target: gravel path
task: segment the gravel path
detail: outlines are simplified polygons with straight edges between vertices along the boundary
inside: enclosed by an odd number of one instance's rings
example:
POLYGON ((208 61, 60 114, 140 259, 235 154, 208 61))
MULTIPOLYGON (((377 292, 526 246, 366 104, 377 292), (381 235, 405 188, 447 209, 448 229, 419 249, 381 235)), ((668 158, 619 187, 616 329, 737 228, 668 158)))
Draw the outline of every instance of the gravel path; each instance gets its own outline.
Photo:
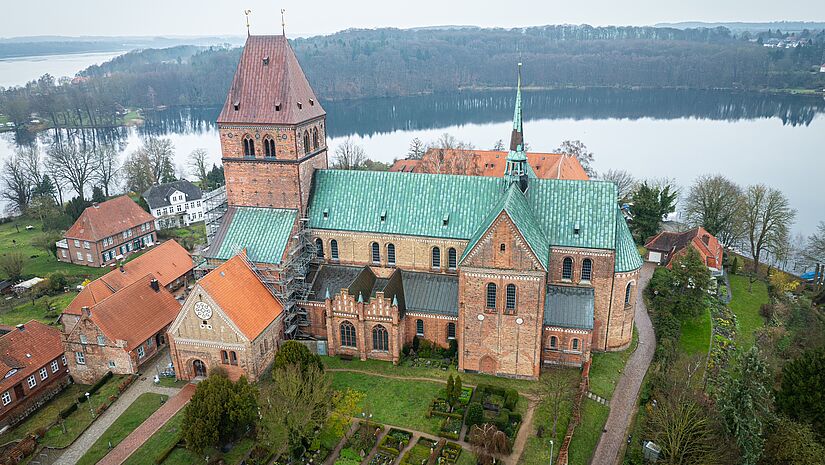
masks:
POLYGON ((642 382, 653 357, 655 349, 655 337, 652 324, 647 312, 642 293, 645 289, 656 266, 647 262, 642 269, 638 290, 638 295, 635 313, 635 323, 638 331, 639 345, 629 359, 610 400, 610 409, 604 432, 601 436, 590 465, 614 465, 621 462, 619 454, 626 442, 628 431, 636 409, 636 403, 642 382))

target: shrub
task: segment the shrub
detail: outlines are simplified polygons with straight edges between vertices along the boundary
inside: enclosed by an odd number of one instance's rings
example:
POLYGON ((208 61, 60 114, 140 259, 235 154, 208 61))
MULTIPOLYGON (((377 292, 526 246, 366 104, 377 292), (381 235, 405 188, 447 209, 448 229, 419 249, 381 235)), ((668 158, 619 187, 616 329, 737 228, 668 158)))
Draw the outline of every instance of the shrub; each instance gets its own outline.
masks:
POLYGON ((509 410, 514 410, 518 400, 519 396, 518 392, 514 389, 507 389, 505 392, 505 396, 504 407, 509 410))
POLYGON ((773 316, 774 312, 773 306, 769 303, 766 303, 761 305, 760 310, 760 315, 766 319, 771 320, 773 316))
POLYGON ((509 426, 510 422, 510 409, 502 408, 499 412, 494 422, 495 426, 500 430, 505 430, 509 426))
POLYGON ((159 465, 163 463, 179 444, 181 440, 179 440, 162 450, 159 455, 155 456, 154 463, 157 465, 159 465))
MULTIPOLYGON (((76 411, 78 407, 78 403, 73 403, 61 411, 59 412, 59 416, 61 419, 65 419, 69 416, 75 411, 76 411)), ((84 396, 84 400, 85 402, 85 398, 84 396)))
POLYGON ((93 394, 99 390, 108 380, 112 378, 113 374, 111 371, 109 371, 94 384, 87 392, 91 394, 93 394))
POLYGON ((475 425, 480 424, 484 421, 483 406, 478 402, 471 402, 468 406, 467 411, 466 422, 468 427, 475 425))

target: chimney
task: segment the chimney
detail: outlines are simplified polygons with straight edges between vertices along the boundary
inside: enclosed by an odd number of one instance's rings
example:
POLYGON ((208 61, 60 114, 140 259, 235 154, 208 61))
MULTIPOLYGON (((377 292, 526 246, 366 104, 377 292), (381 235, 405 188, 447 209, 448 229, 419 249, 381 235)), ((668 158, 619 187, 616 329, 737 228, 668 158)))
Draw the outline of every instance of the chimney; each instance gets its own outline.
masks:
POLYGON ((83 306, 81 310, 82 315, 87 317, 90 316, 90 308, 87 306, 83 306))
POLYGON ((123 263, 122 262, 119 266, 119 269, 121 273, 125 273, 125 271, 123 263))
POLYGON ((150 282, 150 286, 155 292, 159 292, 160 287, 158 282, 157 279, 152 279, 150 282))
POLYGON ((98 207, 99 209, 99 204, 98 202, 94 202, 93 205, 93 207, 97 209, 98 207))
POLYGON ((16 327, 19 331, 25 331, 25 325, 23 324, 17 324, 16 327))

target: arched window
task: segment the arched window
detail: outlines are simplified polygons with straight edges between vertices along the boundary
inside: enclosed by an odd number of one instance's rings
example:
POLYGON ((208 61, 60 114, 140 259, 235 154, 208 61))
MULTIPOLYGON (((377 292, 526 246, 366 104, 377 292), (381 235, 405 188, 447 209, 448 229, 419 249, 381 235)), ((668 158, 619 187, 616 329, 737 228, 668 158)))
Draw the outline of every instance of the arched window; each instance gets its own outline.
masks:
POLYGON ((223 365, 224 364, 229 364, 229 359, 228 354, 226 350, 222 350, 221 353, 221 357, 223 365))
POLYGON ((632 287, 633 283, 631 282, 632 283, 628 283, 626 288, 625 295, 625 306, 630 306, 631 302, 632 287))
POLYGON ((312 133, 313 145, 313 149, 318 149, 319 145, 318 133, 317 128, 313 128, 312 133))
POLYGON ((516 286, 513 284, 508 284, 506 287, 506 295, 505 310, 512 311, 516 310, 516 286))
POLYGON ((486 307, 489 309, 495 309, 496 307, 497 293, 497 289, 495 283, 488 283, 486 289, 486 307))
POLYGON ((451 322, 450 321, 447 325, 447 340, 451 340, 456 338, 456 328, 455 323, 451 322))
POLYGON ((276 156, 275 146, 275 142, 273 138, 269 135, 268 134, 264 139, 265 158, 275 158, 276 156))
POLYGON ((582 263, 581 274, 581 281, 591 281, 592 275, 592 260, 589 258, 585 258, 582 263))
POLYGON ((254 139, 248 134, 243 137, 242 143, 243 145, 244 157, 251 158, 255 158, 255 152, 254 139))
POLYGON ((553 349, 557 349, 558 345, 558 340, 556 336, 551 336, 550 339, 550 348, 553 349))
POLYGON ((343 321, 340 326, 341 340, 341 346, 346 347, 357 348, 356 331, 354 325, 348 321, 343 321))
POLYGON ((576 351, 580 350, 579 345, 579 339, 577 338, 573 338, 572 341, 571 346, 572 350, 576 351))
POLYGON ((393 266, 396 264, 396 260, 395 247, 393 243, 388 243, 387 246, 387 261, 388 265, 393 266))
POLYGON ((457 267, 457 254, 456 249, 452 247, 448 249, 448 270, 453 271, 455 271, 457 267))
POLYGON ((330 242, 330 247, 331 259, 334 260, 339 260, 339 256, 338 245, 337 240, 333 239, 330 242))
POLYGON ((305 130, 303 137, 304 149, 304 153, 307 154, 310 152, 310 141, 309 132, 305 130))
POLYGON ((316 256, 319 258, 324 258, 324 247, 322 239, 318 238, 315 239, 316 256))
POLYGON ((563 261, 562 274, 562 280, 572 280, 573 268, 573 259, 569 257, 565 257, 563 261))
POLYGON ((229 352, 230 364, 232 365, 236 365, 238 364, 238 360, 237 355, 235 351, 231 351, 229 352))
POLYGON ((372 329, 373 345, 373 350, 378 351, 388 351, 388 333, 385 327, 381 325, 377 325, 372 329))
POLYGON ((371 256, 373 264, 380 264, 380 247, 378 243, 374 241, 371 245, 371 256))
POLYGON ((417 318, 416 323, 416 335, 419 336, 423 337, 424 335, 424 324, 423 320, 417 318))
POLYGON ((431 264, 432 268, 435 269, 440 269, 441 263, 441 252, 439 247, 433 247, 432 249, 431 264))

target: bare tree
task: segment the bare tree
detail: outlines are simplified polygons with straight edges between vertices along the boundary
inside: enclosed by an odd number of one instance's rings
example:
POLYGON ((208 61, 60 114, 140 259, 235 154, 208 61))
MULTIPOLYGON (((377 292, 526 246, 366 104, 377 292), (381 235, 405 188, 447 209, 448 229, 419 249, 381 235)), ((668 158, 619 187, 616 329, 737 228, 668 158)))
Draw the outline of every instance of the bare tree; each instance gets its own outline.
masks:
POLYGON ((743 196, 741 188, 732 181, 721 175, 705 175, 699 177, 692 186, 685 200, 684 207, 687 220, 692 226, 702 226, 710 233, 718 238, 723 245, 727 247, 731 246, 740 240, 744 232, 742 227, 741 218, 743 203, 743 196))
POLYGON ((56 142, 48 148, 46 161, 47 167, 57 179, 61 179, 70 185, 77 193, 81 200, 85 199, 85 188, 92 178, 96 164, 96 154, 91 150, 80 146, 68 138, 56 142))
POLYGON ((13 251, 0 256, 0 271, 2 271, 6 277, 13 281, 19 280, 22 274, 25 261, 21 252, 13 251))
POLYGON ((535 386, 534 394, 540 401, 548 406, 552 420, 551 437, 555 438, 557 429, 558 420, 565 404, 571 401, 575 388, 569 377, 563 375, 565 374, 552 371, 542 374, 538 382, 535 386))
POLYGON ((767 251, 776 252, 786 243, 789 229, 795 218, 796 211, 790 207, 787 199, 781 191, 760 184, 748 187, 744 195, 743 214, 741 218, 754 263, 753 269, 754 275, 751 279, 751 284, 759 272, 760 257, 767 251))
POLYGON ((333 158, 332 168, 346 170, 357 170, 362 169, 364 164, 367 160, 367 157, 363 147, 352 142, 351 138, 347 138, 344 142, 337 146, 335 150, 335 154, 333 158))
POLYGON ((606 181, 614 183, 617 188, 617 200, 620 202, 626 202, 636 188, 638 184, 637 180, 628 172, 624 170, 615 170, 611 169, 600 176, 600 179, 606 181))
POLYGON ((468 440, 478 458, 479 462, 483 465, 490 465, 495 459, 499 459, 505 455, 509 454, 511 450, 509 441, 504 432, 500 431, 494 425, 486 424, 472 426, 469 433, 468 440))
POLYGON ((43 181, 43 165, 38 145, 32 144, 17 149, 16 152, 18 156, 19 163, 22 164, 24 171, 30 182, 33 186, 37 186, 43 181))
POLYGON ((802 254, 806 261, 820 263, 825 262, 825 222, 820 222, 818 226, 817 232, 808 237, 803 254, 802 254))
POLYGON ((109 197, 111 188, 114 188, 120 175, 120 169, 119 158, 117 150, 111 145, 102 145, 97 148, 96 155, 96 165, 95 170, 96 180, 103 189, 105 196, 109 197))
POLYGON ((192 174, 196 176, 202 185, 205 183, 208 171, 208 165, 207 161, 208 153, 204 148, 199 148, 192 151, 187 158, 187 167, 190 169, 192 174))
POLYGON ((448 133, 444 133, 434 142, 428 144, 427 149, 420 166, 421 171, 426 173, 445 174, 472 175, 482 175, 481 170, 476 159, 475 148, 473 144, 458 140, 457 138, 448 133))
POLYGON ((151 137, 144 140, 143 144, 137 151, 146 157, 145 158, 148 162, 149 174, 154 184, 158 184, 162 182, 168 182, 174 179, 174 167, 172 161, 174 154, 174 147, 170 139, 166 138, 162 139, 151 137))
POLYGON ((500 140, 497 140, 492 149, 494 151, 504 151, 505 149, 505 145, 502 139, 498 139, 500 140))
POLYGON ((21 162, 18 155, 14 155, 3 162, 3 170, 0 174, 0 181, 2 181, 0 196, 9 202, 8 208, 11 212, 23 214, 28 209, 32 196, 33 187, 25 171, 25 168, 21 162))
POLYGON ((127 157, 122 169, 123 175, 125 179, 125 186, 127 191, 141 193, 156 183, 153 176, 151 163, 148 156, 144 151, 138 150, 127 157))
POLYGON ((556 149, 556 152, 562 154, 571 156, 577 159, 586 173, 591 178, 597 178, 597 173, 592 166, 595 158, 593 153, 589 151, 584 143, 578 140, 567 140, 562 142, 561 146, 556 149))
POLYGON ((426 147, 419 137, 415 137, 411 141, 407 157, 407 159, 416 160, 420 160, 424 155, 426 151, 426 147))

